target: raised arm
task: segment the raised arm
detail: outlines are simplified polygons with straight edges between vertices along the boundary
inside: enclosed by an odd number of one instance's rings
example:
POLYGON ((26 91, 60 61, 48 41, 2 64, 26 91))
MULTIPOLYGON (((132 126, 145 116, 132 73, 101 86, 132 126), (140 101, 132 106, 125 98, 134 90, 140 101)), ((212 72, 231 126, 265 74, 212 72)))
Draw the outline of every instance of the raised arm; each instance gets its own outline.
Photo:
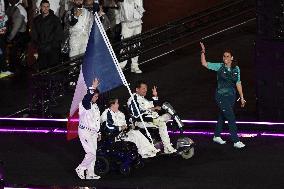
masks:
POLYGON ((205 47, 203 43, 201 42, 200 41, 201 49, 201 62, 202 66, 203 66, 207 68, 208 64, 207 66, 207 63, 205 55, 205 47))

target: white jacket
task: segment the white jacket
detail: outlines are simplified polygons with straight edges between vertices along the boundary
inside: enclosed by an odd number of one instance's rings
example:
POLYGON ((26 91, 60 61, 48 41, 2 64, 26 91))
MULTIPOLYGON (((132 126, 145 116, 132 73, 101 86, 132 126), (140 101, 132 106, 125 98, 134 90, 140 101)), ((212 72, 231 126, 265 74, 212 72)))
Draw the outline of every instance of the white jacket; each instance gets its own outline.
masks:
POLYGON ((145 11, 143 7, 143 0, 124 0, 124 2, 121 2, 120 5, 120 10, 119 17, 121 22, 124 22, 128 24, 130 28, 131 27, 135 27, 137 25, 138 25, 142 24, 142 20, 143 14, 145 11))
POLYGON ((93 131, 93 132, 97 133, 99 131, 100 127, 100 111, 96 103, 91 105, 91 109, 87 110, 83 107, 82 103, 80 103, 79 106, 79 125, 86 127, 87 127, 93 131))
POLYGON ((89 36, 92 26, 94 19, 94 18, 93 14, 89 11, 87 9, 83 8, 82 10, 82 14, 78 17, 78 21, 74 26, 70 27, 70 37, 79 36, 84 35, 89 36))
POLYGON ((127 124, 125 119, 125 115, 121 112, 120 111, 116 112, 115 112, 108 108, 109 109, 107 109, 102 113, 101 118, 101 123, 106 122, 106 126, 108 127, 112 127, 114 126, 119 127, 119 129, 120 131, 122 126, 126 126, 127 124), (108 122, 107 123, 108 119, 112 119, 113 122, 111 126, 108 122), (111 118, 108 118, 108 114, 112 115, 111 116, 111 118))

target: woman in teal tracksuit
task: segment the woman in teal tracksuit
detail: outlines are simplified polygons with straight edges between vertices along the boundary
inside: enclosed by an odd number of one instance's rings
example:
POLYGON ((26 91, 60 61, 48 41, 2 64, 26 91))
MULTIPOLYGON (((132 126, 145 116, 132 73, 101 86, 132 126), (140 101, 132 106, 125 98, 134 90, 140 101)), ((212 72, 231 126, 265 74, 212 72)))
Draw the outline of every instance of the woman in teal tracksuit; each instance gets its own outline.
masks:
POLYGON ((246 146, 239 140, 237 134, 237 129, 234 111, 233 109, 236 98, 236 87, 239 94, 241 102, 241 107, 244 107, 246 102, 243 96, 242 87, 240 79, 240 70, 236 63, 233 59, 233 55, 231 50, 225 50, 223 54, 223 63, 215 63, 207 62, 205 56, 205 48, 203 44, 204 43, 200 43, 202 49, 201 52, 201 62, 203 66, 209 69, 217 72, 217 87, 215 96, 216 102, 219 108, 219 115, 213 139, 214 142, 221 144, 225 144, 226 142, 220 136, 222 129, 225 120, 228 120, 228 124, 231 136, 231 139, 234 144, 234 147, 238 148, 242 148, 246 146))

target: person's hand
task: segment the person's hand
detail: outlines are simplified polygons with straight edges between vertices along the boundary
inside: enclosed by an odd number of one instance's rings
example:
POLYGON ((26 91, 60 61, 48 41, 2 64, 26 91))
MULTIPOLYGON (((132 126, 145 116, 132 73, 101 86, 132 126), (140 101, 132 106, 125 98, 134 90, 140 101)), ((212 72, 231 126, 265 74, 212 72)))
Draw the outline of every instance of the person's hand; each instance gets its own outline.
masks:
POLYGON ((98 85, 100 84, 98 79, 96 77, 93 81, 92 87, 95 89, 97 89, 98 85))
POLYGON ((8 28, 4 27, 0 29, 0 35, 4 35, 6 33, 7 29, 8 28))
POLYGON ((38 59, 38 53, 34 53, 35 60, 36 59, 38 59))
POLYGON ((102 137, 101 138, 101 134, 98 134, 98 136, 97 140, 100 141, 101 141, 102 137))
POLYGON ((127 129, 127 125, 122 125, 124 126, 121 126, 122 131, 123 130, 127 129))
POLYGON ((205 53, 205 47, 203 43, 201 42, 200 41, 201 51, 201 52, 205 53))
POLYGON ((152 90, 152 93, 154 97, 157 97, 158 95, 157 91, 157 87, 155 85, 152 90))
POLYGON ((241 106, 242 108, 245 107, 246 101, 244 98, 241 98, 241 106))
POLYGON ((82 13, 83 9, 78 8, 74 10, 76 11, 74 13, 76 17, 79 17, 82 13))
POLYGON ((156 106, 151 108, 150 107, 151 111, 157 111, 161 110, 161 107, 160 106, 156 106))

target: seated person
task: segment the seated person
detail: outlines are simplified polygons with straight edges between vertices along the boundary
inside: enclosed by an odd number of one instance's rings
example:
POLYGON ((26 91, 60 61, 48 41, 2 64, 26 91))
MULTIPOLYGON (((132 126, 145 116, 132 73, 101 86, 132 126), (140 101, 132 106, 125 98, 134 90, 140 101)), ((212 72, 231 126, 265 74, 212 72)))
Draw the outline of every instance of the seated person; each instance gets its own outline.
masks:
MULTIPOLYGON (((166 113, 160 116, 157 112, 161 110, 161 106, 157 106, 158 102, 158 95, 156 86, 152 89, 153 95, 153 99, 148 101, 145 97, 147 93, 147 86, 146 82, 142 81, 138 81, 135 86, 135 91, 136 91, 133 95, 136 103, 144 121, 152 123, 153 125, 158 127, 160 136, 163 144, 164 146, 164 153, 171 154, 171 153, 175 153, 177 150, 173 148, 168 134, 166 122, 171 118, 171 115, 166 113)), ((140 122, 139 113, 137 109, 136 109, 133 101, 130 97, 127 103, 133 117, 140 122)))
MULTIPOLYGON (((110 130, 117 130, 122 131, 126 129, 127 127, 125 116, 122 112, 119 111, 119 106, 118 99, 110 99, 108 104, 108 108, 102 113, 101 117, 101 121, 103 124, 104 122, 106 127, 110 130)), ((116 140, 123 140, 132 142, 136 145, 138 149, 138 153, 142 156, 142 158, 154 157, 159 150, 155 148, 143 134, 138 130, 134 130, 130 129, 125 135, 123 135, 116 137, 116 140)))

